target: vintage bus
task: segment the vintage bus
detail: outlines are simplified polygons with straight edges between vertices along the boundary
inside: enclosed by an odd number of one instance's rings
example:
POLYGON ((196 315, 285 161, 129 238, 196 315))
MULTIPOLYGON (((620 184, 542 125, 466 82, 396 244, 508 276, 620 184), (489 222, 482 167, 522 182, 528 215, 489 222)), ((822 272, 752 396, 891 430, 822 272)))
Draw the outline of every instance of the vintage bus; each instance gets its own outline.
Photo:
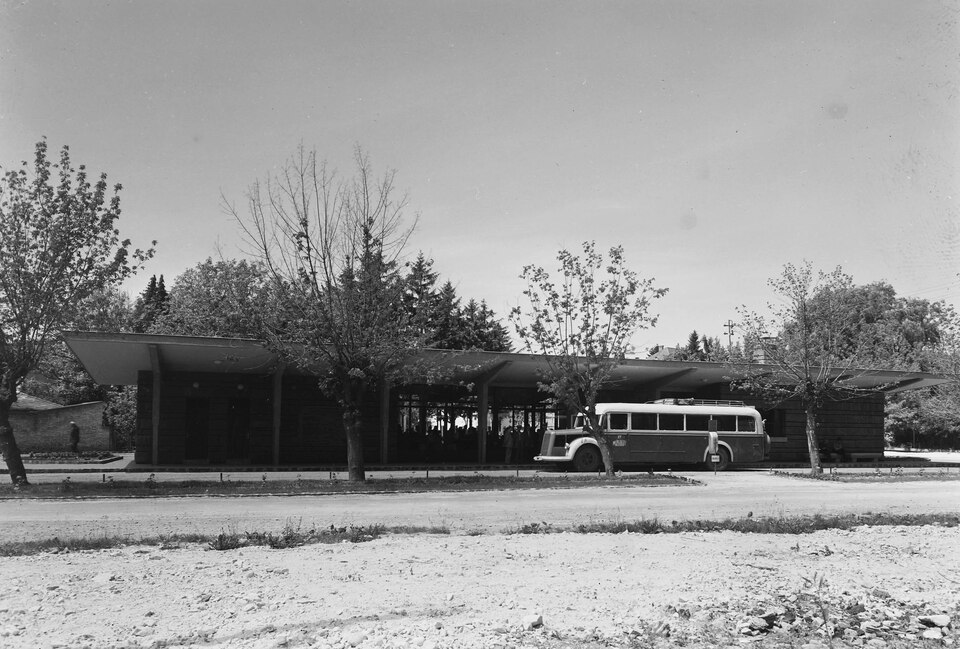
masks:
MULTIPOLYGON (((738 401, 713 401, 690 399, 663 399, 646 403, 598 403, 596 409, 600 424, 610 442, 611 453, 615 465, 663 465, 702 464, 712 470, 724 470, 734 463, 750 463, 762 461, 769 456, 770 441, 764 430, 763 422, 757 410, 738 401), (717 447, 715 454, 709 453, 711 431, 716 431, 717 447)), ((565 465, 578 471, 599 471, 603 466, 599 446, 593 438, 583 433, 583 415, 578 415, 573 429, 546 431, 543 437, 540 454, 533 459, 538 462, 565 465)))

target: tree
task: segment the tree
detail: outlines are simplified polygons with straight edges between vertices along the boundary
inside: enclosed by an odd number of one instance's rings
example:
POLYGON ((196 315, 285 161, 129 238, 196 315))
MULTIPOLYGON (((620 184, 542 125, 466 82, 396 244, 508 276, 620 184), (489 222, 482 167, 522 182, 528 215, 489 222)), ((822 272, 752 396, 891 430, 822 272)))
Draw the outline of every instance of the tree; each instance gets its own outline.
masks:
POLYGON ((163 309, 149 329, 151 333, 204 336, 263 338, 264 333, 264 317, 276 319, 280 306, 267 270, 261 262, 242 260, 214 260, 208 259, 178 276, 163 309))
POLYGON ((41 362, 48 340, 60 326, 72 320, 78 304, 96 291, 118 284, 138 270, 154 251, 130 250, 130 240, 121 240, 115 224, 120 215, 119 183, 109 197, 106 173, 92 184, 83 165, 73 169, 67 146, 61 150, 59 163, 48 162, 46 140, 36 144, 34 164, 24 162, 18 170, 6 171, 0 181, 0 446, 14 484, 27 484, 26 473, 9 419, 10 410, 22 380, 41 362))
POLYGON ((163 274, 157 279, 156 274, 150 277, 147 287, 135 303, 133 317, 133 330, 138 333, 146 333, 152 328, 156 320, 165 313, 169 296, 166 290, 163 274))
POLYGON ((419 351, 423 338, 404 309, 404 284, 398 266, 413 227, 403 224, 407 199, 394 197, 394 171, 376 179, 367 158, 360 149, 355 149, 355 176, 342 182, 312 152, 301 147, 277 174, 249 188, 246 215, 241 216, 234 207, 226 204, 271 278, 286 315, 283 321, 266 320, 267 342, 288 362, 319 376, 321 390, 339 403, 347 444, 347 461, 350 480, 364 481, 361 407, 370 394, 400 378, 406 360, 419 351))
POLYGON ((734 350, 724 349, 718 337, 701 336, 694 329, 688 337, 688 343, 684 346, 677 344, 667 358, 668 360, 722 362, 729 360, 734 350))
MULTIPOLYGON (((21 385, 22 392, 60 404, 67 405, 108 399, 113 391, 110 387, 97 384, 65 343, 60 331, 56 331, 47 343, 43 356, 36 369, 25 378, 21 385)), ((130 331, 131 309, 129 297, 116 287, 108 287, 103 290, 97 291, 79 302, 72 319, 62 323, 62 328, 83 331, 130 331)))
POLYGON ((600 426, 596 412, 598 393, 612 384, 612 374, 632 349, 630 341, 637 331, 655 324, 657 318, 648 314, 652 301, 663 296, 667 290, 654 288, 652 279, 641 279, 627 267, 621 245, 611 248, 606 263, 593 242, 584 242, 582 258, 564 249, 559 252, 560 279, 558 286, 543 268, 531 264, 524 267, 521 276, 528 285, 523 293, 530 308, 515 307, 509 316, 525 349, 542 357, 545 366, 538 386, 553 396, 554 402, 585 417, 585 431, 597 441, 608 477, 613 475, 614 467, 608 440, 600 426))
POLYGON ((741 377, 733 385, 777 402, 797 397, 805 411, 805 427, 812 474, 822 473, 817 436, 817 415, 826 400, 848 398, 862 392, 852 383, 862 372, 858 365, 864 357, 862 339, 857 333, 860 320, 851 302, 852 278, 839 268, 828 273, 814 270, 808 261, 801 266, 786 264, 780 276, 767 281, 779 300, 768 305, 768 315, 762 315, 741 306, 739 327, 743 333, 745 344, 762 351, 766 366, 761 369, 744 364, 733 364, 734 373, 741 377))
POLYGON ((428 344, 441 349, 460 349, 460 314, 461 310, 460 300, 452 283, 448 280, 443 285, 438 293, 428 344))

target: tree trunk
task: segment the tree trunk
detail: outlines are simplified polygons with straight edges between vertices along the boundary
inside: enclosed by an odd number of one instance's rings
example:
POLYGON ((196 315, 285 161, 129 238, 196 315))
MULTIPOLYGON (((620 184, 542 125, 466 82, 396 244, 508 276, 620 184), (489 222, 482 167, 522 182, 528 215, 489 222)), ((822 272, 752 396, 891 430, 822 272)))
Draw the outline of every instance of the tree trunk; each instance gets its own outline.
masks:
POLYGON ((820 475, 822 470, 819 453, 819 446, 817 441, 816 422, 816 410, 813 404, 809 403, 805 406, 806 418, 806 431, 810 461, 812 475, 820 475))
POLYGON ((614 466, 608 438, 603 430, 599 427, 599 419, 595 413, 595 406, 589 406, 585 413, 587 422, 589 426, 589 433, 597 442, 601 453, 601 457, 604 463, 606 477, 611 478, 614 476, 614 466))
POLYGON ((614 477, 614 465, 611 452, 609 438, 602 430, 598 434, 594 436, 598 443, 605 468, 605 475, 608 479, 614 477))
POLYGON ((9 420, 9 415, 12 402, 3 399, 0 403, 0 451, 8 469, 12 483, 16 486, 29 484, 26 472, 17 443, 14 437, 13 430, 9 420))
POLYGON ((347 461, 349 480, 359 482, 365 481, 365 474, 362 433, 361 406, 365 387, 362 381, 355 380, 350 377, 346 377, 342 384, 343 393, 341 403, 343 424, 347 442, 347 461))

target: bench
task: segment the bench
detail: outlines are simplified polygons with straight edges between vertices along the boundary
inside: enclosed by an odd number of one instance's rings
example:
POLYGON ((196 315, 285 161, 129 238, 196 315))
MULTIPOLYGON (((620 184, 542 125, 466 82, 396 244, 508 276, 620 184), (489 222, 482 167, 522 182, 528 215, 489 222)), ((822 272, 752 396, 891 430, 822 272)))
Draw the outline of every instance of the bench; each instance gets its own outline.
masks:
POLYGON ((884 458, 884 453, 860 452, 862 453, 850 453, 849 457, 852 462, 857 462, 863 460, 867 460, 878 461, 884 458))

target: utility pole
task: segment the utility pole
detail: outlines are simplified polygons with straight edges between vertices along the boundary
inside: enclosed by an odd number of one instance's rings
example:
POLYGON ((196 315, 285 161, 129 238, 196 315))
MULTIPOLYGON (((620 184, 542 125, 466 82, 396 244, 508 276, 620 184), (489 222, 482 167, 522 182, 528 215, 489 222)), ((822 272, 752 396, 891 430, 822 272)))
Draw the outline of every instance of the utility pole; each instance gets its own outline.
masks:
POLYGON ((728 343, 728 350, 732 349, 732 337, 734 326, 733 320, 728 320, 723 326, 727 329, 728 343))

